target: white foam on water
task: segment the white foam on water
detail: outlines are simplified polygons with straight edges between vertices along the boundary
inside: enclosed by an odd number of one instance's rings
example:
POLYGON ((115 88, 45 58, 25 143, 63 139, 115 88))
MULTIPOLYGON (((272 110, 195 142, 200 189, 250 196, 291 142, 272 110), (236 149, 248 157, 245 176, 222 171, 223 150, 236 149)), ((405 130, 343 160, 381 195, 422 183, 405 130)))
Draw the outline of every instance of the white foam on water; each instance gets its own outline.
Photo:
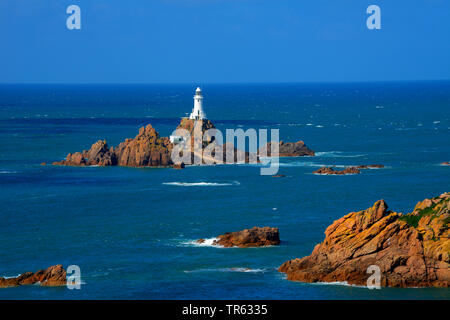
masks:
POLYGON ((0 170, 0 174, 13 174, 18 172, 16 171, 12 171, 2 170, 1 172, 0 170))
POLYGON ((199 240, 194 240, 183 242, 182 241, 182 245, 194 246, 201 247, 210 247, 223 248, 223 246, 219 245, 213 245, 214 241, 218 240, 218 238, 214 237, 212 238, 202 239, 205 241, 202 243, 196 242, 199 240))
POLYGON ((236 181, 231 182, 233 183, 225 183, 205 182, 165 182, 161 184, 174 186, 193 187, 203 187, 214 186, 212 187, 219 186, 227 186, 240 185, 240 182, 236 181))
POLYGON ((340 165, 328 164, 324 164, 312 162, 306 162, 297 161, 293 162, 280 162, 279 165, 281 167, 329 167, 344 168, 353 166, 357 166, 355 165, 340 165))
POLYGON ((264 269, 255 269, 239 267, 234 267, 236 268, 211 268, 192 270, 186 270, 183 272, 187 273, 191 273, 210 272, 233 272, 252 273, 261 273, 267 271, 264 269))
POLYGON ((311 283, 309 284, 318 285, 330 285, 347 286, 352 287, 365 288, 369 288, 366 286, 350 284, 349 285, 347 281, 337 281, 333 282, 319 282, 311 283))
POLYGON ((21 274, 19 274, 15 276, 0 276, 0 278, 8 279, 15 278, 19 277, 21 274))
POLYGON ((362 157, 367 155, 365 154, 353 154, 355 155, 349 154, 344 153, 346 152, 338 151, 329 151, 327 152, 316 152, 316 157, 344 157, 342 158, 351 157, 362 157))

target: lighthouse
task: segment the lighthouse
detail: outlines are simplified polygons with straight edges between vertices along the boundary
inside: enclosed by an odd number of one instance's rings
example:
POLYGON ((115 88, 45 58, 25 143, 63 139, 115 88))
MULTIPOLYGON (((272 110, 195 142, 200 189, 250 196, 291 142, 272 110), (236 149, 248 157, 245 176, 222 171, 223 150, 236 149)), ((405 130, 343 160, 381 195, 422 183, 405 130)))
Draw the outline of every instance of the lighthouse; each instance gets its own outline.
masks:
POLYGON ((190 115, 189 119, 196 120, 202 120, 206 119, 206 114, 204 113, 202 103, 203 105, 203 99, 202 92, 200 88, 201 87, 197 87, 194 97, 193 96, 194 102, 194 106, 191 114, 190 115))

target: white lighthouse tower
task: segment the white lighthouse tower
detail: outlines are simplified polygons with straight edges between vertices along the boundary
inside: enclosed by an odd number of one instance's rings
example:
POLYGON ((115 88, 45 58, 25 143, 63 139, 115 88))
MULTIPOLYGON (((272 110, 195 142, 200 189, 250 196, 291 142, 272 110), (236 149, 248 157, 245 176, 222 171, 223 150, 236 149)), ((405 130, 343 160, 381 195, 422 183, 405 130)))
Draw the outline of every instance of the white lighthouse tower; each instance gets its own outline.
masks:
POLYGON ((194 107, 191 114, 190 115, 189 119, 196 120, 202 120, 206 119, 206 115, 203 110, 203 105, 202 107, 203 99, 202 92, 200 88, 201 87, 197 87, 194 97, 194 107))

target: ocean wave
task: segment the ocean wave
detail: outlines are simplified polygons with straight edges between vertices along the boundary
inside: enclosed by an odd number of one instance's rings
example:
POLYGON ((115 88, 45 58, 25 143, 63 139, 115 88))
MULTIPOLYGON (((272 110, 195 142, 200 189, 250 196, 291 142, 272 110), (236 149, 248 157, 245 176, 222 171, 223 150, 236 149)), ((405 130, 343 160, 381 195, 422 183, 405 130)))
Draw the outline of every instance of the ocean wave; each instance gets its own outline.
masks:
POLYGON ((316 156, 319 157, 333 157, 331 158, 338 157, 344 157, 342 158, 351 157, 362 157, 367 155, 365 154, 346 154, 346 152, 340 151, 330 151, 326 152, 316 152, 316 156))
POLYGON ((17 171, 13 171, 3 170, 1 172, 0 170, 0 174, 12 174, 17 173, 17 171))
POLYGON ((168 185, 176 186, 193 187, 198 186, 202 187, 209 186, 227 186, 240 185, 240 182, 236 181, 234 181, 230 183, 226 183, 206 182, 165 182, 161 184, 168 185))
POLYGON ((312 162, 306 162, 297 161, 293 162, 280 162, 279 165, 281 167, 329 167, 344 168, 348 167, 355 166, 357 165, 342 165, 328 164, 324 164, 312 162))
POLYGON ((369 288, 366 286, 350 284, 346 281, 336 281, 334 282, 319 282, 311 283, 309 284, 316 285, 333 285, 354 287, 363 288, 369 288))
POLYGON ((190 246, 207 247, 214 247, 223 248, 223 246, 219 245, 213 245, 213 242, 219 239, 215 237, 213 238, 204 239, 204 242, 202 243, 198 243, 197 240, 192 240, 184 242, 182 242, 182 245, 186 246, 190 246))
POLYGON ((240 267, 234 267, 232 268, 211 268, 192 270, 186 270, 183 272, 188 273, 193 273, 212 272, 233 272, 252 273, 262 273, 267 271, 267 269, 258 269, 260 268, 255 269, 240 267))

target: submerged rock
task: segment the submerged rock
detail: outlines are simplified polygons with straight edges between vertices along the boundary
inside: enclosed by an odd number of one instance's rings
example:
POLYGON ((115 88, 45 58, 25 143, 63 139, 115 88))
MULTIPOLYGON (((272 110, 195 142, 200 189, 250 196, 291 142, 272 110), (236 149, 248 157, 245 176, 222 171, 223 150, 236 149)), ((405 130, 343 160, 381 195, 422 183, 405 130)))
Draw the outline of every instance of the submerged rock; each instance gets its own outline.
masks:
MULTIPOLYGON (((289 142, 279 141, 279 157, 288 157, 311 156, 315 156, 315 152, 307 147, 303 141, 293 142, 289 142)), ((259 149, 258 154, 260 156, 266 156, 271 157, 271 142, 268 142, 267 144, 259 149)))
POLYGON ((278 270, 287 274, 287 279, 306 282, 345 282, 356 285, 366 285, 369 275, 367 271, 370 265, 379 266, 381 273, 381 286, 392 287, 450 287, 450 193, 445 193, 438 197, 419 202, 412 213, 404 215, 389 210, 385 200, 379 200, 370 208, 357 212, 352 212, 337 220, 325 230, 325 241, 315 246, 310 256, 285 262, 278 270))
MULTIPOLYGON (((254 227, 251 229, 246 229, 241 231, 226 233, 217 237, 217 240, 214 240, 213 245, 216 245, 226 247, 239 247, 243 248, 250 247, 261 247, 265 246, 280 245, 279 232, 278 228, 264 227, 254 227)), ((200 241, 204 239, 199 239, 200 241)))
POLYGON ((44 270, 40 270, 34 273, 32 272, 27 272, 22 274, 17 277, 11 278, 4 278, 0 277, 0 288, 13 287, 23 285, 38 284, 42 286, 62 286, 66 285, 66 272, 62 266, 63 265, 54 265, 44 270))

